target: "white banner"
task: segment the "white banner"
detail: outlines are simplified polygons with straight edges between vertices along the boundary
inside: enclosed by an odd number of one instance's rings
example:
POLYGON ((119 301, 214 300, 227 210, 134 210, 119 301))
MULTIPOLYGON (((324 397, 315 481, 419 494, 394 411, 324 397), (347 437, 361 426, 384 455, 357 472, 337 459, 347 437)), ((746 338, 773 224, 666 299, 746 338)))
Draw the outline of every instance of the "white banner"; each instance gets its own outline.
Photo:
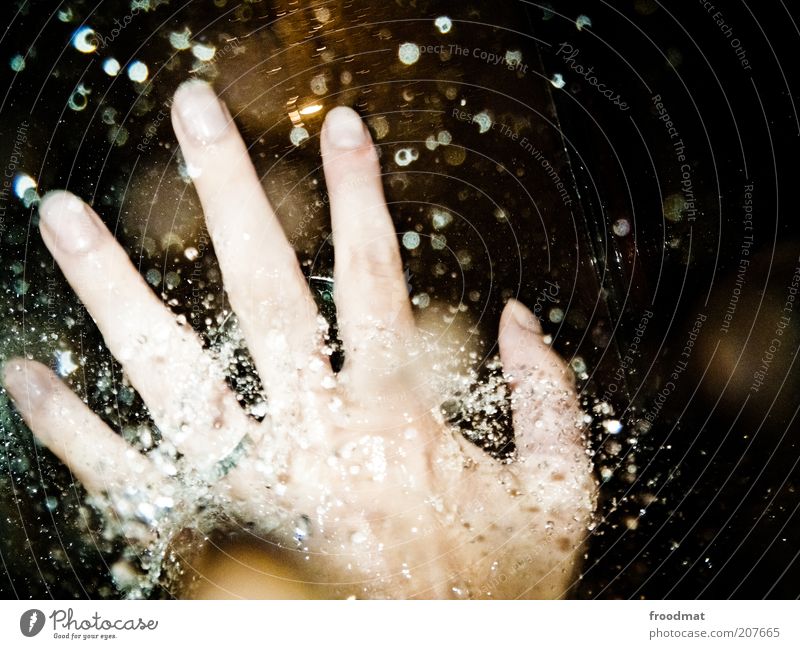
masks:
POLYGON ((598 647, 597 641, 646 643, 655 647, 763 647, 767 648, 800 647, 800 604, 796 601, 625 601, 507 602, 473 601, 443 602, 356 601, 60 601, 0 601, 0 638, 2 647, 103 646, 140 649, 144 646, 185 646, 193 642, 202 647, 268 646, 316 648, 338 646, 392 649, 439 646, 464 648, 505 646, 518 647, 598 647))

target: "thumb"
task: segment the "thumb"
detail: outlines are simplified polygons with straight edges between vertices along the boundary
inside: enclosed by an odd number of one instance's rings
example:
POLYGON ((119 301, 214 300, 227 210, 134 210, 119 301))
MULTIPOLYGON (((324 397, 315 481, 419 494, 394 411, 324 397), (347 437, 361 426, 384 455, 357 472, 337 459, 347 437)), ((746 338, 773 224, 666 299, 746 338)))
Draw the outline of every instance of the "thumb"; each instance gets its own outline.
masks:
POLYGON ((579 444, 583 427, 583 414, 579 407, 572 371, 556 352, 544 341, 542 330, 537 317, 519 301, 510 298, 500 319, 499 345, 501 360, 511 392, 512 408, 516 443, 519 454, 524 457, 534 452, 553 452, 565 446, 575 446, 579 444))

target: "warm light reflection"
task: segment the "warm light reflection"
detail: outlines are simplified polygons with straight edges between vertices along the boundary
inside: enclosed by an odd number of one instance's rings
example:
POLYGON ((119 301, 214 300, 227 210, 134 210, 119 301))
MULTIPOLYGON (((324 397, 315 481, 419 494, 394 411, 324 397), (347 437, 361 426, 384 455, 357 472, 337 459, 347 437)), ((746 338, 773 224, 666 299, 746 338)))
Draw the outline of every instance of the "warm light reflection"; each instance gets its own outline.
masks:
POLYGON ((315 104, 313 105, 307 106, 299 110, 299 114, 305 116, 314 114, 322 110, 322 104, 315 104))

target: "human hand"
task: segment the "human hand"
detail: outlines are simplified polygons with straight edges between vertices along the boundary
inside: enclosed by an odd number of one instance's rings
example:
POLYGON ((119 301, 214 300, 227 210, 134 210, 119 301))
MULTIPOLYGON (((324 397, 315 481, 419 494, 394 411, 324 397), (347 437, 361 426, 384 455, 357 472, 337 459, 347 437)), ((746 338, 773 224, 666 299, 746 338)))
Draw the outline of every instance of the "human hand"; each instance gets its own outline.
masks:
POLYGON ((511 388, 516 457, 506 464, 490 457, 442 420, 427 349, 410 308, 395 230, 383 197, 380 168, 368 131, 354 111, 339 106, 328 113, 320 138, 335 241, 335 299, 346 364, 339 373, 332 371, 325 320, 319 315, 295 254, 270 205, 230 115, 207 84, 191 80, 178 89, 173 106, 173 126, 202 203, 227 292, 267 396, 268 416, 260 423, 246 414, 198 337, 154 295, 98 216, 84 203, 66 191, 47 194, 40 207, 42 238, 97 324, 106 343, 145 402, 162 438, 161 448, 144 455, 131 447, 42 364, 21 358, 7 361, 4 382, 22 416, 38 439, 68 466, 91 494, 105 498, 120 520, 137 522, 123 529, 142 544, 167 541, 164 521, 198 506, 223 513, 251 531, 308 557, 309 579, 330 586, 338 597, 561 597, 574 580, 593 511, 595 486, 582 435, 585 424, 568 369, 544 341, 536 317, 520 303, 510 299, 500 320, 500 356, 511 388))

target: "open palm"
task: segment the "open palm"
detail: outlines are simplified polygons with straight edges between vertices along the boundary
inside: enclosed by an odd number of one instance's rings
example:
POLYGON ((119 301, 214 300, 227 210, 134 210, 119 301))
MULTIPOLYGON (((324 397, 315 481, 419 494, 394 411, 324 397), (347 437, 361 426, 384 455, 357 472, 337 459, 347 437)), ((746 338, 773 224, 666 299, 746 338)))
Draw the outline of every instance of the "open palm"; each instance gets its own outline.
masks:
POLYGON ((164 445, 175 454, 143 454, 130 447, 42 364, 17 358, 6 363, 5 384, 34 435, 70 467, 91 494, 104 494, 119 516, 143 522, 142 545, 147 543, 184 492, 182 484, 204 485, 207 501, 252 531, 308 555, 309 579, 330 585, 339 597, 558 597, 566 594, 575 577, 594 504, 595 485, 582 437, 585 425, 568 369, 543 340, 536 317, 520 303, 510 299, 501 318, 499 341, 502 363, 511 387, 516 453, 512 462, 494 460, 441 419, 433 371, 409 304, 396 235, 383 195, 378 161, 368 132, 355 111, 339 106, 328 113, 320 138, 335 242, 335 299, 346 365, 337 373, 331 367, 325 320, 320 316, 292 249, 269 203, 230 115, 207 84, 191 80, 178 89, 173 106, 173 125, 199 194, 228 295, 268 398, 269 413, 261 423, 246 414, 195 333, 172 314, 151 291, 99 217, 77 197, 62 191, 47 195, 40 208, 43 239, 99 327, 108 346, 147 405, 164 445))

